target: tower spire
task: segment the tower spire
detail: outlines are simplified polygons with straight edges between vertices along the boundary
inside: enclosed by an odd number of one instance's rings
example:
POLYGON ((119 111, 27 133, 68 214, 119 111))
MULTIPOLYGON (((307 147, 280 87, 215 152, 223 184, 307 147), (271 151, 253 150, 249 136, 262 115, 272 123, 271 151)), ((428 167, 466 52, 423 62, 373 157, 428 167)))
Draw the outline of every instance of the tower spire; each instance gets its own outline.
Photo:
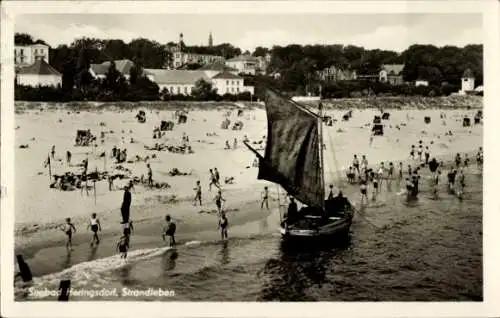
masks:
POLYGON ((212 32, 209 33, 208 46, 211 47, 213 46, 213 41, 212 32))

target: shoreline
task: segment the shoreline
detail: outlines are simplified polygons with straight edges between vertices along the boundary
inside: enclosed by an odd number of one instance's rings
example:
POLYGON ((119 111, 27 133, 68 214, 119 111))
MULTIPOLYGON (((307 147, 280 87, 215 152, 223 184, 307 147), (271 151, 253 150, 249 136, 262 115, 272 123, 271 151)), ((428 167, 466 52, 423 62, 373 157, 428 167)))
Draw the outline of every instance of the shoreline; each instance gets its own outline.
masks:
MULTIPOLYGON (((225 110, 244 109, 248 110, 257 109, 264 109, 264 102, 254 101, 241 101, 237 102, 223 101, 218 102, 214 101, 150 101, 128 102, 124 101, 112 102, 85 101, 67 102, 53 102, 19 101, 15 101, 14 109, 18 112, 24 110, 35 110, 38 108, 46 108, 47 110, 62 109, 69 109, 77 111, 94 110, 94 111, 109 110, 135 110, 139 108, 147 108, 151 110, 225 110)), ((482 109, 484 105, 482 96, 465 96, 426 97, 414 96, 387 96, 371 97, 328 99, 321 100, 326 109, 368 109, 372 108, 379 109, 441 109, 445 110, 458 109, 482 109)))

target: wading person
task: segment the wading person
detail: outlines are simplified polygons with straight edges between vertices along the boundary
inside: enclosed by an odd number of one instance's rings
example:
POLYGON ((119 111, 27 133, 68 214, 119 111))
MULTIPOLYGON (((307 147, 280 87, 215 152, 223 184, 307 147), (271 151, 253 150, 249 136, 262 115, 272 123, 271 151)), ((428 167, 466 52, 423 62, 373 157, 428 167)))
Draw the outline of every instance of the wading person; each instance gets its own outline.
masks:
POLYGON ((120 258, 125 259, 127 258, 127 254, 129 247, 130 249, 129 237, 127 236, 122 236, 117 244, 117 250, 118 250, 120 254, 120 258))
POLYGON ((354 156, 353 160, 352 165, 357 172, 358 177, 359 179, 360 173, 360 169, 359 158, 358 160, 357 155, 354 155, 354 156))
POLYGON ((66 218, 66 223, 63 225, 61 230, 66 234, 67 238, 66 246, 67 250, 72 251, 72 234, 76 232, 76 230, 75 226, 71 222, 71 218, 66 218))
POLYGON ((90 245, 93 246, 95 241, 96 244, 99 244, 99 238, 97 232, 100 231, 101 231, 101 225, 99 219, 97 219, 97 217, 96 213, 92 213, 92 214, 89 225, 88 225, 87 229, 89 229, 90 228, 93 233, 93 235, 92 240, 90 245))
POLYGON ((269 209, 268 203, 269 193, 268 188, 269 187, 265 186, 263 192, 262 191, 262 196, 261 209, 263 209, 265 203, 266 209, 269 209))
POLYGON ((219 188, 215 175, 212 169, 209 169, 209 175, 210 173, 209 177, 210 181, 209 179, 209 191, 211 191, 212 185, 213 185, 218 188, 219 188))
POLYGON ((166 220, 166 224, 164 228, 164 235, 163 233, 162 238, 165 242, 167 235, 169 238, 169 244, 171 247, 175 245, 175 236, 176 227, 175 223, 171 221, 171 219, 170 215, 166 215, 165 220, 166 220))
POLYGON ((130 219, 129 218, 128 222, 122 222, 123 230, 123 235, 129 237, 130 237, 134 230, 133 223, 134 222, 130 219))
POLYGON ((224 212, 222 212, 219 221, 219 227, 221 234, 221 239, 223 240, 227 240, 228 236, 227 227, 228 229, 228 221, 226 216, 224 212))
POLYGON ((367 188, 367 182, 364 178, 361 182, 360 186, 361 198, 361 205, 365 204, 365 199, 367 204, 368 203, 367 188))

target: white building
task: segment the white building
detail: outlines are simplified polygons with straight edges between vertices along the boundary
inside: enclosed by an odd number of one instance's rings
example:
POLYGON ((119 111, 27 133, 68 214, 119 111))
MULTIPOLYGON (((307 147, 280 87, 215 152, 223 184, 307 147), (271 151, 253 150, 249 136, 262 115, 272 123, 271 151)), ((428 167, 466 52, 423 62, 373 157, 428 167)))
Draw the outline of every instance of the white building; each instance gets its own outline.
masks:
POLYGON ((416 80, 415 83, 415 85, 416 87, 421 86, 427 86, 425 87, 429 86, 429 82, 426 80, 418 79, 420 80, 416 80))
POLYGON ((463 74, 462 78, 461 93, 465 93, 467 92, 474 91, 475 85, 475 80, 473 72, 469 69, 467 69, 463 74))
POLYGON ((191 95, 198 80, 202 79, 212 84, 213 88, 217 89, 217 94, 222 95, 227 93, 232 94, 238 94, 244 92, 250 92, 253 96, 254 90, 253 86, 244 86, 243 78, 227 71, 219 72, 214 77, 212 71, 196 70, 176 70, 154 69, 145 69, 144 72, 148 78, 157 84, 160 89, 160 93, 163 89, 167 89, 172 95, 177 95, 181 94, 186 95, 191 95))
POLYGON ((230 94, 237 94, 245 92, 250 92, 253 96, 254 92, 254 86, 244 86, 244 79, 241 77, 228 72, 223 72, 211 78, 214 87, 217 88, 217 92, 219 95, 230 94))
MULTIPOLYGON (((182 32, 179 36, 179 41, 176 46, 169 47, 169 49, 172 54, 172 65, 169 67, 176 69, 184 65, 189 64, 197 64, 204 65, 214 63, 223 63, 225 59, 221 56, 208 54, 203 54, 183 52, 182 49, 181 43, 183 43, 183 35, 182 32)), ((213 46, 213 38, 210 32, 209 39, 209 47, 213 46)))
POLYGON ((22 67, 31 65, 35 63, 37 59, 41 59, 45 60, 45 62, 49 63, 49 46, 42 44, 35 44, 31 45, 15 45, 15 65, 18 67, 22 67))
POLYGON ((226 65, 233 68, 237 69, 239 74, 241 73, 244 74, 255 75, 260 69, 262 63, 258 58, 248 55, 242 55, 235 57, 226 61, 226 65))
MULTIPOLYGON (((95 78, 102 79, 106 78, 106 75, 111 63, 109 60, 100 64, 91 64, 90 66, 89 73, 95 78)), ((118 72, 119 72, 128 80, 130 76, 130 69, 134 66, 133 62, 127 59, 122 60, 115 60, 115 65, 118 72)))
POLYGON ((56 87, 62 85, 62 75, 55 69, 47 63, 44 59, 40 57, 32 65, 20 68, 17 72, 16 77, 17 84, 20 85, 36 87, 41 86, 51 86, 56 87))
POLYGON ((160 92, 165 88, 173 95, 191 95, 197 81, 202 79, 210 83, 210 78, 205 71, 189 70, 176 70, 154 69, 145 69, 144 71, 147 77, 158 85, 160 92))

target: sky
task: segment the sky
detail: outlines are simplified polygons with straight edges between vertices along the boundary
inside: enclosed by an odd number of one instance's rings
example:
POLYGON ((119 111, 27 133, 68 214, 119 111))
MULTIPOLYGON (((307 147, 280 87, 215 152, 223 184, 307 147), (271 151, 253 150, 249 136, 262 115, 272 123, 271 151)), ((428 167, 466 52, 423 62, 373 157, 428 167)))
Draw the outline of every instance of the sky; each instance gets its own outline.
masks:
POLYGON ((74 39, 85 36, 106 39, 121 39, 127 42, 135 38, 143 37, 163 43, 171 41, 177 42, 180 33, 184 34, 185 45, 208 45, 208 33, 212 32, 215 45, 222 43, 230 43, 239 48, 252 51, 257 46, 271 47, 275 45, 302 44, 337 44, 362 46, 368 49, 383 49, 401 52, 413 44, 454 45, 483 44, 482 14, 295 14, 197 14, 178 14, 174 15, 162 14, 33 14, 16 16, 15 32, 27 33, 46 42, 54 47, 60 44, 70 44, 74 39))

